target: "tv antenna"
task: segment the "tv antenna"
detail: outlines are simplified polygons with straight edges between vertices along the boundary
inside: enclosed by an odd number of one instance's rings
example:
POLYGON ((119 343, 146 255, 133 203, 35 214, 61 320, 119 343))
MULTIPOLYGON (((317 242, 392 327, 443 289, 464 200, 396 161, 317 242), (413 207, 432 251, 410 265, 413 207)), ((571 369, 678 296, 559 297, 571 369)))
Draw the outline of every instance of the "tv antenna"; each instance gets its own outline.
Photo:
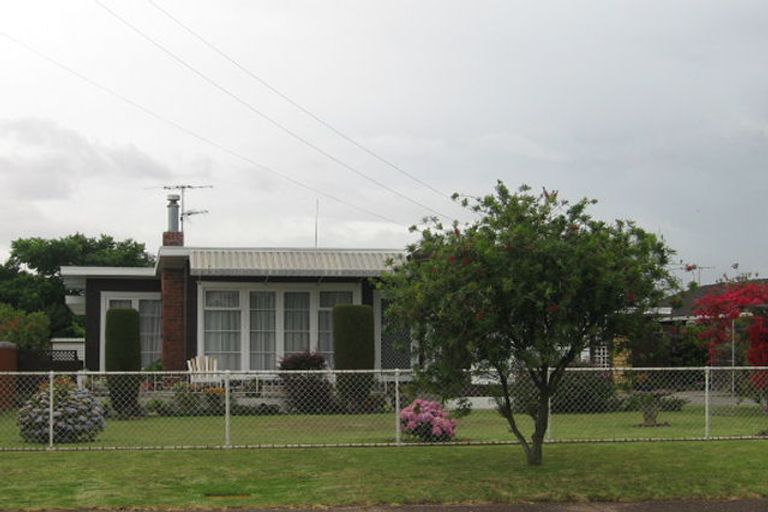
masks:
POLYGON ((684 264, 682 259, 678 268, 686 272, 690 272, 696 283, 700 285, 701 283, 702 270, 710 270, 716 268, 713 266, 704 266, 694 263, 688 263, 684 264))
POLYGON ((176 190, 180 192, 181 199, 180 202, 180 229, 183 233, 185 219, 191 216, 209 213, 208 210, 200 209, 185 210, 185 194, 187 190, 196 189, 208 189, 213 188, 213 185, 201 185, 181 184, 179 185, 165 185, 160 188, 167 190, 176 190))

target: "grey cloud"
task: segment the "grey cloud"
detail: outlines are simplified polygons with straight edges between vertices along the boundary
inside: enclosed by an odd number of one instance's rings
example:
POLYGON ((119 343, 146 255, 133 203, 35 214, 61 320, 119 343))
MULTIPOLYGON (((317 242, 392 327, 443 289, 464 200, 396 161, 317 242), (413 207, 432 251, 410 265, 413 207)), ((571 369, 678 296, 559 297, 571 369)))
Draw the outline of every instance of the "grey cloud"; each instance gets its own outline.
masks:
POLYGON ((159 180, 173 176, 169 169, 132 145, 111 146, 95 141, 90 141, 75 131, 64 127, 50 120, 35 118, 0 120, 0 179, 7 194, 19 199, 38 200, 68 198, 72 193, 79 181, 92 179, 102 176, 129 176, 133 178, 159 180))

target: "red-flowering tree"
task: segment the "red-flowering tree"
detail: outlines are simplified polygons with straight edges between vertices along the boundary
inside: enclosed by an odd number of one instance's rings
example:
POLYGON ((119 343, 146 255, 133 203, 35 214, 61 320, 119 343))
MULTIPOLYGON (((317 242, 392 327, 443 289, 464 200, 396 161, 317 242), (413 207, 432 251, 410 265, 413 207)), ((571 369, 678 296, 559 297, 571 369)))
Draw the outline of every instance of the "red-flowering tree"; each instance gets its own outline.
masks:
MULTIPOLYGON (((711 361, 716 357, 718 347, 731 342, 730 333, 735 321, 747 321, 746 340, 749 344, 747 359, 752 366, 768 366, 768 283, 747 282, 725 283, 718 291, 706 295, 697 301, 694 312, 698 318, 697 322, 705 327, 700 334, 701 339, 707 342, 711 361)), ((768 372, 760 372, 752 375, 751 380, 755 388, 762 391, 768 389, 768 372)))

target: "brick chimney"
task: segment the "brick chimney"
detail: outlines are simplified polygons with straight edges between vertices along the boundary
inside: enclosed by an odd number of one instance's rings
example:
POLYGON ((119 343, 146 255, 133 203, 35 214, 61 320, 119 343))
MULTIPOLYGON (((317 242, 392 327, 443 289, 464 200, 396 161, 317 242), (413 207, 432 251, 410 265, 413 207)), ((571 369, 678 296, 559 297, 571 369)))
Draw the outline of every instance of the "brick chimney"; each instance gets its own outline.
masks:
MULTIPOLYGON (((185 318, 186 306, 185 302, 186 290, 186 268, 165 268, 161 271, 162 325, 162 360, 163 368, 170 371, 184 370, 186 361, 185 338, 186 331, 185 318)), ((180 196, 176 194, 167 195, 168 203, 168 230, 163 233, 163 246, 184 246, 183 232, 179 229, 180 210, 179 203, 180 196)))
POLYGON ((163 233, 163 246, 184 246, 184 237, 183 232, 179 230, 180 209, 179 204, 180 196, 177 194, 170 194, 167 196, 168 202, 168 230, 163 233))

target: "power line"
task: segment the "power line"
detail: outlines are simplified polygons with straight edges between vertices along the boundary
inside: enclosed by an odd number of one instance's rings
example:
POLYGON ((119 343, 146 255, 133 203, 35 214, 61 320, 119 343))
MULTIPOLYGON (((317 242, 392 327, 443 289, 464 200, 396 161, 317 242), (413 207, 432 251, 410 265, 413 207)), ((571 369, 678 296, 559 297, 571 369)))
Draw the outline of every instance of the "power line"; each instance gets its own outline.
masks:
POLYGON ((314 113, 244 66, 234 58, 212 43, 153 0, 147 0, 153 7, 217 54, 232 64, 244 73, 276 95, 283 99, 297 109, 346 141, 398 172, 446 199, 453 201, 450 196, 414 175, 346 134, 328 121, 314 113))
POLYGON ((408 201, 441 217, 450 219, 450 216, 440 212, 402 193, 378 180, 367 175, 353 166, 321 148, 273 118, 262 112, 247 101, 243 99, 186 61, 107 6, 99 0, 92 0, 99 6, 116 19, 194 74, 248 109, 252 112, 307 146, 346 169, 397 196, 408 201))
POLYGON ((55 66, 73 75, 92 86, 130 105, 157 120, 170 125, 188 135, 253 166, 290 182, 297 186, 369 215, 402 227, 402 223, 363 207, 354 204, 303 182, 290 176, 258 162, 239 152, 189 129, 177 122, 165 117, 106 86, 101 84, 14 37, 1 31, 0 35, 20 47, 55 66))

